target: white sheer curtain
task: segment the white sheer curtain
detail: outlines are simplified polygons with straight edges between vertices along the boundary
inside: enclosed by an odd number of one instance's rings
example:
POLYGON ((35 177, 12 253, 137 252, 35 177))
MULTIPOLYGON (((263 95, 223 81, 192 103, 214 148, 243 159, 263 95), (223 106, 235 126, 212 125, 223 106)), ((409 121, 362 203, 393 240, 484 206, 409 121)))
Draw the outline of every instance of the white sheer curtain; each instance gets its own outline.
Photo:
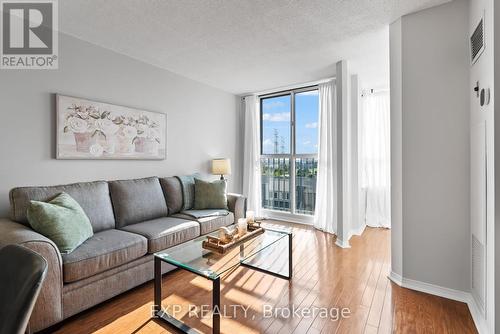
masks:
POLYGON ((253 210, 258 217, 261 213, 261 182, 260 159, 260 134, 259 105, 257 96, 252 95, 245 97, 245 120, 244 143, 244 159, 243 182, 243 193, 247 198, 247 206, 248 210, 253 210))
POLYGON ((337 233, 337 224, 336 205, 337 201, 336 166, 336 114, 335 91, 336 87, 334 82, 329 82, 319 85, 319 129, 318 152, 318 166, 316 196, 316 204, 314 220, 314 226, 319 229, 329 233, 337 233))
POLYGON ((362 211, 361 214, 368 226, 390 228, 391 224, 390 217, 391 212, 390 201, 390 101, 388 92, 381 92, 377 93, 367 94, 362 98, 362 106, 359 119, 360 125, 360 158, 359 162, 360 168, 360 190, 361 197, 360 206, 362 211))

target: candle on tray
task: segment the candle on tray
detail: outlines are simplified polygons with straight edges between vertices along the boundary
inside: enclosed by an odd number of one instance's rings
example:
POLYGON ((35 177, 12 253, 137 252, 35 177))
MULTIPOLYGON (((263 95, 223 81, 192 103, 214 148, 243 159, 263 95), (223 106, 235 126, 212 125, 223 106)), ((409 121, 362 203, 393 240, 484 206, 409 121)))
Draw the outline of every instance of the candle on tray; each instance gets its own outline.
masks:
POLYGON ((240 237, 246 234, 247 232, 247 219, 245 218, 239 218, 238 221, 237 225, 238 233, 240 237))
POLYGON ((248 223, 253 223, 255 219, 255 215, 254 211, 247 211, 246 214, 246 218, 248 223))

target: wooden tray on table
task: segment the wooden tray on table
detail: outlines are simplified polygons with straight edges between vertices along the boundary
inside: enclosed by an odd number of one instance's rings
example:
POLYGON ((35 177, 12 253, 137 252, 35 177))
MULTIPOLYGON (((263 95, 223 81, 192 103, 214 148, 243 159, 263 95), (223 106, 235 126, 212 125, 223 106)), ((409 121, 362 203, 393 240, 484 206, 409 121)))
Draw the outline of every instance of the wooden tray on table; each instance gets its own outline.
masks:
POLYGON ((237 235, 233 237, 232 241, 225 242, 216 237, 207 236, 207 240, 203 241, 202 246, 203 248, 208 250, 213 251, 219 254, 224 254, 233 248, 239 245, 244 242, 254 238, 261 234, 265 231, 259 224, 249 224, 247 229, 248 229, 246 234, 242 236, 237 235))

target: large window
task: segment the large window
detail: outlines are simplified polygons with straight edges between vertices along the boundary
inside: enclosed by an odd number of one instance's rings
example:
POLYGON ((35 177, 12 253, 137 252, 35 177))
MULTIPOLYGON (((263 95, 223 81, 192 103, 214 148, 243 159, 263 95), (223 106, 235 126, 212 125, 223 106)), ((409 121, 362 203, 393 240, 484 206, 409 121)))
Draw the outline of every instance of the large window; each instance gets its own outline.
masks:
POLYGON ((270 95, 262 96, 260 100, 261 120, 261 151, 262 185, 262 207, 266 209, 283 211, 295 214, 314 215, 316 192, 317 158, 318 140, 318 119, 319 97, 317 87, 308 88, 270 95))

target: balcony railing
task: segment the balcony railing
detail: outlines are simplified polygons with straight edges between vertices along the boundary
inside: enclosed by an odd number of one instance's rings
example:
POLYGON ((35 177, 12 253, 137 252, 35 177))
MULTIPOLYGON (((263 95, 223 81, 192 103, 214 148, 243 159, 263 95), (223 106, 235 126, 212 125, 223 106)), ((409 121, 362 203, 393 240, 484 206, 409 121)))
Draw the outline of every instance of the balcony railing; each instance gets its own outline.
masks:
POLYGON ((317 158, 297 158, 295 161, 296 178, 295 176, 295 200, 296 204, 295 209, 296 213, 313 215, 315 210, 316 194, 317 164, 317 158))
POLYGON ((261 160, 262 186, 262 207, 266 209, 282 211, 301 214, 306 214, 310 215, 314 214, 316 195, 317 158, 295 158, 295 172, 291 173, 292 166, 290 158, 275 158, 263 157, 261 160), (292 205, 291 187, 294 182, 295 186, 295 205, 292 205), (293 183, 292 177, 296 177, 293 183))
POLYGON ((283 211, 291 211, 290 194, 290 158, 261 158, 262 182, 262 207, 268 209, 283 211))

